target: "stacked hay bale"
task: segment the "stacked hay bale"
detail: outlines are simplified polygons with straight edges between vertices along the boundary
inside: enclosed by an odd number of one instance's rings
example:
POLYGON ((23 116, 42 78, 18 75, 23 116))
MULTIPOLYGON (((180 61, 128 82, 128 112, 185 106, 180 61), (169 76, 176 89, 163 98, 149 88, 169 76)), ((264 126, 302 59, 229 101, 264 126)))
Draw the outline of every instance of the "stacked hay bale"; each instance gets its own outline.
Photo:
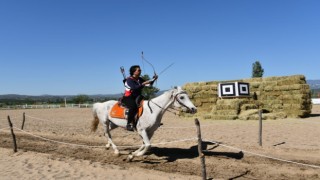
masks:
POLYGON ((264 113, 263 118, 266 119, 274 119, 290 117, 307 117, 311 112, 312 107, 311 98, 311 91, 303 75, 296 75, 292 76, 260 78, 256 78, 217 82, 219 81, 188 83, 183 87, 188 93, 191 99, 198 108, 197 116, 201 118, 221 120, 230 119, 258 119, 258 110, 262 109, 264 113), (226 82, 235 82, 237 81, 250 83, 250 95, 256 94, 258 100, 256 100, 251 97, 237 98, 224 98, 222 99, 218 97, 218 84, 226 82))

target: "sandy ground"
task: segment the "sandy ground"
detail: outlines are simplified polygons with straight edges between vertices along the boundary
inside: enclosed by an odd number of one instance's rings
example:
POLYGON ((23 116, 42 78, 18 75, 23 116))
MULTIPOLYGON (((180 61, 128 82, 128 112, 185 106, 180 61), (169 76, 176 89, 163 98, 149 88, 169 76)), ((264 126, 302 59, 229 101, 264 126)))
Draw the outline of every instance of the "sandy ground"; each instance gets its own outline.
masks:
MULTIPOLYGON (((0 110, 0 179, 201 179, 201 165, 197 150, 196 131, 194 119, 186 119, 166 112, 162 122, 165 124, 157 130, 151 141, 153 146, 146 156, 136 158, 131 162, 126 161, 127 155, 136 149, 142 142, 140 138, 136 133, 128 132, 120 128, 112 131, 114 141, 120 148, 123 153, 119 156, 115 156, 112 150, 105 149, 106 139, 103 135, 102 127, 95 133, 90 132, 90 126, 92 118, 91 109, 82 109, 63 108, 55 109, 0 110), (17 140, 18 152, 14 154, 12 139, 8 126, 7 115, 11 118, 17 140), (26 115, 24 131, 20 131, 22 123, 22 118, 24 111, 26 115)), ((262 147, 258 143, 258 121, 222 120, 200 120, 207 175, 208 179, 320 179, 320 105, 314 105, 311 117, 302 119, 263 120, 263 136, 262 147), (219 146, 213 142, 220 142, 219 146)))

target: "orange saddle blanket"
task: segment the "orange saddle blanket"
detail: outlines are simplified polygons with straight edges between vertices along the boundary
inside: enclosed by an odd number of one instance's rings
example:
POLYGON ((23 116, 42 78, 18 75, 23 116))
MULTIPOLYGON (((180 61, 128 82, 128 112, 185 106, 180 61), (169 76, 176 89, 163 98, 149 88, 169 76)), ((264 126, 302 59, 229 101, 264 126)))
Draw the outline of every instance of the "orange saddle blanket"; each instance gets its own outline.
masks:
MULTIPOLYGON (((126 119, 126 117, 125 113, 128 108, 121 106, 120 103, 116 103, 112 108, 110 112, 110 116, 114 118, 126 119)), ((142 100, 138 109, 137 119, 142 115, 143 111, 143 102, 142 100)))

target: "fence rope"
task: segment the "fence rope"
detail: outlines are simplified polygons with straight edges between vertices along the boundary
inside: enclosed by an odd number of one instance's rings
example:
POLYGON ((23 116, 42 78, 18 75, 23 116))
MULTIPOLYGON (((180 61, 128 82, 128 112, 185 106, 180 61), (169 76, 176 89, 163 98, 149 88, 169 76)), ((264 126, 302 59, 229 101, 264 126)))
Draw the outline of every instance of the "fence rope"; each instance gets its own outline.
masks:
MULTIPOLYGON (((20 128, 13 127, 13 128, 18 130, 31 136, 33 136, 40 139, 57 143, 67 145, 69 145, 81 147, 98 148, 106 147, 104 146, 93 146, 85 145, 70 143, 63 142, 50 139, 42 137, 42 136, 35 135, 33 134, 20 129, 20 128)), ((196 138, 188 138, 190 139, 177 140, 169 142, 155 143, 150 144, 153 146, 166 144, 182 142, 194 140, 198 139, 196 138)), ((139 147, 142 145, 140 144, 141 145, 124 146, 116 146, 122 148, 139 147)))
POLYGON ((250 154, 257 156, 266 158, 275 160, 289 163, 301 165, 315 168, 320 168, 320 166, 316 165, 313 165, 302 163, 297 162, 283 159, 279 158, 272 157, 267 155, 257 154, 259 153, 254 153, 249 151, 243 150, 242 149, 230 146, 220 143, 213 141, 207 140, 203 140, 209 142, 216 144, 219 144, 217 145, 221 146, 231 149, 240 151, 250 154))
POLYGON ((83 147, 90 147, 94 148, 103 147, 105 146, 92 146, 77 144, 63 142, 50 139, 40 136, 36 135, 33 134, 25 131, 19 128, 13 127, 15 129, 31 136, 33 136, 40 139, 53 142, 61 144, 76 146, 83 147))

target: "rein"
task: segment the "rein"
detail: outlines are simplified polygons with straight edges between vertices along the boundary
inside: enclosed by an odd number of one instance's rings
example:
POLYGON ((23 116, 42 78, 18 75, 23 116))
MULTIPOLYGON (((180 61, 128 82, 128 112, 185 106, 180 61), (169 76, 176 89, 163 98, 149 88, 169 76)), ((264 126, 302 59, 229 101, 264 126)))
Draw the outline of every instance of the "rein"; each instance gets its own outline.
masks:
MULTIPOLYGON (((185 107, 189 110, 191 110, 191 109, 180 101, 178 101, 180 100, 176 97, 181 94, 187 94, 185 93, 187 92, 183 91, 179 93, 178 93, 174 96, 174 100, 175 100, 181 105, 184 107, 185 107)), ((153 112, 153 111, 151 107, 150 106, 150 102, 151 102, 161 109, 165 110, 165 109, 156 103, 152 101, 152 99, 148 101, 148 106, 152 114, 153 112)), ((174 112, 172 112, 167 109, 167 111, 168 111, 176 115, 176 113, 174 112)), ((176 109, 172 108, 173 109, 175 110, 176 109)))

